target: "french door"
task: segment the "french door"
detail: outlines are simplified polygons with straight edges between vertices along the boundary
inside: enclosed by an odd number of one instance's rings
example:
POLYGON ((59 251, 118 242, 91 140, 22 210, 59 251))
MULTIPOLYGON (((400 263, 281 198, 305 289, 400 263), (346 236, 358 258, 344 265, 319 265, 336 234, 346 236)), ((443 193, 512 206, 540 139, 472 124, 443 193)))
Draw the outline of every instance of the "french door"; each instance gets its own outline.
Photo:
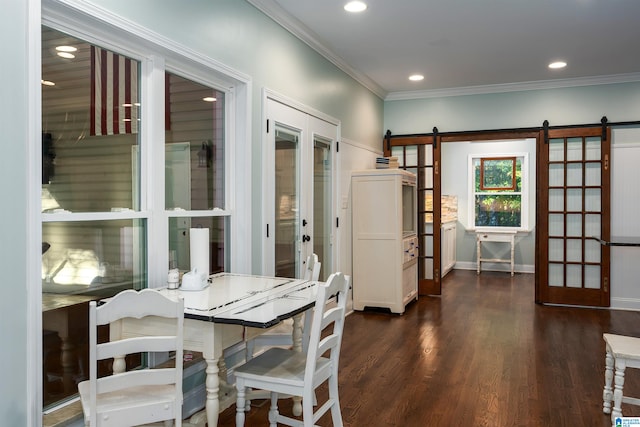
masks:
POLYGON ((286 277, 301 277, 306 258, 314 252, 322 264, 320 280, 325 280, 333 270, 335 215, 334 199, 335 189, 335 145, 337 138, 337 125, 328 122, 272 99, 267 99, 267 125, 265 158, 264 205, 264 215, 266 222, 264 241, 264 261, 263 270, 265 274, 286 277))
POLYGON ((536 302, 605 307, 610 305, 609 272, 609 247, 600 245, 593 237, 609 239, 610 230, 610 129, 595 128, 549 129, 547 138, 541 133, 538 144, 538 196, 536 252, 536 302))

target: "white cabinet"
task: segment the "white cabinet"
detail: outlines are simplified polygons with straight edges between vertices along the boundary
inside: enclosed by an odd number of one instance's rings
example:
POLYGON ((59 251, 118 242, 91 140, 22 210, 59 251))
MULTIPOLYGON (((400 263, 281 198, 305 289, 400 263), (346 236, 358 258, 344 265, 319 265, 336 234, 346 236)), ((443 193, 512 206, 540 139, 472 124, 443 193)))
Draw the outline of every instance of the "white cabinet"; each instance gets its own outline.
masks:
POLYGON ((456 221, 452 221, 443 224, 441 230, 441 254, 442 276, 443 277, 450 271, 452 270, 456 263, 456 221))
POLYGON ((367 307, 389 308, 392 313, 404 313, 406 304, 417 297, 417 271, 418 249, 415 175, 399 169, 379 170, 357 171, 352 174, 352 189, 353 299, 355 310, 363 310, 367 307))

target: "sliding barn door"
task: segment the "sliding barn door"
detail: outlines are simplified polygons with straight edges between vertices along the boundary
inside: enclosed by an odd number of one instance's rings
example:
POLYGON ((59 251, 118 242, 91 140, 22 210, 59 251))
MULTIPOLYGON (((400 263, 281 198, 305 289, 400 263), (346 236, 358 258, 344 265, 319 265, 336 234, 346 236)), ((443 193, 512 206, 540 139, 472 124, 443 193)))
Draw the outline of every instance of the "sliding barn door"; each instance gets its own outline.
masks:
POLYGON ((432 136, 420 137, 416 136, 406 137, 399 136, 386 138, 384 148, 385 156, 394 156, 398 158, 400 168, 416 174, 417 180, 417 213, 419 248, 418 277, 418 295, 441 295, 441 229, 440 225, 441 208, 440 172, 439 168, 440 160, 440 137, 436 137, 435 144, 432 136))
POLYGON ((538 146, 538 198, 536 252, 536 302, 589 306, 609 306, 610 300, 609 277, 609 247, 602 246, 591 237, 610 238, 610 129, 595 128, 549 129, 547 138, 541 131, 538 146))

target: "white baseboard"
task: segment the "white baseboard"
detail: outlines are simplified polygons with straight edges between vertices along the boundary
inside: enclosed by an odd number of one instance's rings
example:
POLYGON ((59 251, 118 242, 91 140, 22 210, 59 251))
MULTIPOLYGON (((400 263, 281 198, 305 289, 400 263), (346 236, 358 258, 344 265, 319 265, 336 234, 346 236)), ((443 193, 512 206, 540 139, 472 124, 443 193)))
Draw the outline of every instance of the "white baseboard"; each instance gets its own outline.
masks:
POLYGON ((610 300, 610 309, 623 310, 636 311, 640 311, 640 299, 632 298, 620 298, 612 297, 610 300))
MULTIPOLYGON (((482 262, 482 271, 491 271, 506 272, 510 272, 510 265, 505 263, 500 263, 482 262)), ((476 262, 465 262, 457 261, 453 269, 460 270, 469 270, 476 271, 477 267, 476 262)), ((514 264, 514 271, 518 273, 535 273, 535 265, 526 265, 514 264)))

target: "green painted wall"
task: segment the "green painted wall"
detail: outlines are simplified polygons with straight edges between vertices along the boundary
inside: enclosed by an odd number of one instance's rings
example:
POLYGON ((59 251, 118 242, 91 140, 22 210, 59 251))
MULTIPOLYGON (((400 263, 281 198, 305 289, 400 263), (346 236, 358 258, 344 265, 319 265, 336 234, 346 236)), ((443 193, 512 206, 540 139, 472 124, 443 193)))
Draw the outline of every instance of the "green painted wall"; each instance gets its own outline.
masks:
POLYGON ((604 114, 613 122, 638 120, 640 103, 640 82, 591 86, 476 95, 458 96, 413 100, 386 101, 384 109, 384 130, 389 129, 395 134, 422 133, 431 133, 434 126, 441 132, 529 127, 542 126, 543 120, 548 120, 551 126, 591 123, 599 122, 604 114))
POLYGON ((27 87, 27 17, 28 3, 24 0, 3 0, 3 23, 0 27, 0 38, 7 42, 3 49, 3 59, 0 68, 0 81, 4 82, 0 99, 0 146, 3 154, 0 158, 0 180, 3 184, 1 194, 3 205, 0 215, 0 268, 2 272, 2 297, 0 301, 0 311, 3 319, 0 323, 0 335, 2 342, 0 349, 0 366, 4 367, 3 379, 0 383, 0 424, 8 426, 27 426, 27 363, 25 355, 27 351, 27 289, 26 282, 27 260, 27 118, 28 114, 27 87))
MULTIPOLYGON (((383 112, 383 101, 374 94, 273 21, 246 1, 234 0, 191 0, 187 1, 163 0, 94 0, 94 4, 174 41, 210 57, 251 77, 252 81, 252 153, 251 166, 252 176, 253 230, 260 229, 262 198, 262 149, 261 145, 262 117, 262 89, 267 88, 323 113, 340 120, 342 137, 379 150, 381 143, 383 112)), ((261 246, 260 233, 253 232, 253 271, 260 272, 261 258, 261 246)))

